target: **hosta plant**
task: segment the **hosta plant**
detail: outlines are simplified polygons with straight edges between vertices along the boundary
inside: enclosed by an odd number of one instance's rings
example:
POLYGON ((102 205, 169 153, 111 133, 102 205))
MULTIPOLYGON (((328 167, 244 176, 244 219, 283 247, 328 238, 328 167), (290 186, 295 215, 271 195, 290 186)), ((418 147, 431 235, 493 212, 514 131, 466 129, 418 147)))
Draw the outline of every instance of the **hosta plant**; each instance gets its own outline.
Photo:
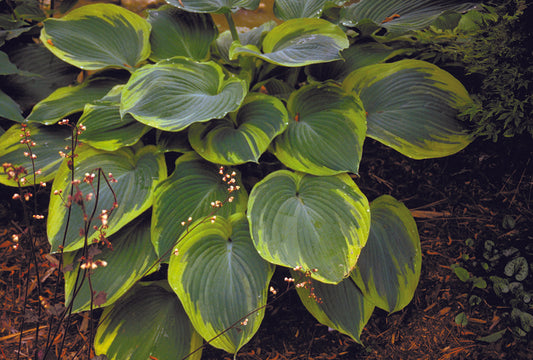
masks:
MULTIPOLYGON (((202 340, 234 354, 256 333, 264 316, 271 279, 276 266, 291 268, 301 302, 320 321, 357 341, 375 306, 392 313, 408 305, 417 286, 421 265, 420 242, 415 222, 406 206, 387 194, 369 202, 356 183, 365 140, 368 136, 414 159, 441 157, 458 152, 473 140, 456 119, 457 110, 472 101, 459 81, 429 62, 405 59, 397 60, 397 45, 409 31, 426 27, 444 11, 465 11, 472 5, 450 1, 364 0, 349 6, 343 1, 275 1, 274 11, 279 20, 238 34, 232 19, 232 10, 257 8, 260 0, 168 0, 168 5, 149 11, 145 18, 111 4, 93 4, 73 10, 64 17, 46 19, 40 35, 40 48, 68 69, 83 71, 83 80, 58 88, 11 120, 27 123, 35 142, 35 167, 41 170, 26 183, 53 181, 46 229, 52 252, 60 255, 65 265, 66 301, 76 313, 100 306, 105 309, 94 340, 95 353, 113 359, 182 358, 201 346, 202 340), (78 206, 65 206, 65 194, 88 194, 95 191, 95 182, 83 180, 96 170, 112 174, 113 184, 97 188, 95 197, 78 197, 78 206), (71 141, 68 131, 56 124, 66 117, 77 122, 77 153, 57 156, 71 141), (80 282, 80 263, 87 270, 87 245, 103 266, 90 270, 90 281, 80 282), (226 15, 230 30, 220 34, 211 17, 212 12, 226 15), (145 277, 161 268, 169 268, 162 281, 149 282, 145 277), (87 208, 101 217, 87 227, 87 208)), ((0 137, 0 161, 31 167, 19 144, 19 124, 14 124, 0 137)), ((13 55, 5 58, 15 73, 20 59, 13 55)), ((1 175, 0 182, 11 185, 8 175, 1 175)), ((199 350, 190 358, 200 358, 199 350)))

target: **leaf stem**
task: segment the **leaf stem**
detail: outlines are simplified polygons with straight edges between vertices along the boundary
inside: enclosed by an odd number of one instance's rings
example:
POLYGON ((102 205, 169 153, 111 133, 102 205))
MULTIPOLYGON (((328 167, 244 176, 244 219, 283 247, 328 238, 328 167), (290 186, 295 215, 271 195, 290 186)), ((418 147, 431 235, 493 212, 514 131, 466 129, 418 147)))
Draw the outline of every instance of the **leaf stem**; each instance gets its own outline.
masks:
POLYGON ((228 23, 229 28, 232 36, 233 41, 240 41, 232 15, 230 11, 224 13, 224 17, 225 16, 228 23))

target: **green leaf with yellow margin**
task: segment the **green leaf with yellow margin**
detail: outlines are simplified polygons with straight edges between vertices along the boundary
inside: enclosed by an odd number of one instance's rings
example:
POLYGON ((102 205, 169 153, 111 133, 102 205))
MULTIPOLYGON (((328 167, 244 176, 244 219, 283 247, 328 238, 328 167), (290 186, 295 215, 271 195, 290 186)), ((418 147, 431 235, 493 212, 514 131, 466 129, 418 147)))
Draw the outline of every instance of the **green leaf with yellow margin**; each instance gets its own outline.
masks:
POLYGON ((177 246, 170 260, 168 272, 169 283, 180 299, 189 318, 200 335, 212 345, 234 354, 253 337, 257 331, 263 319, 267 302, 269 282, 274 272, 274 267, 258 255, 251 240, 247 221, 244 213, 232 215, 228 220, 218 216, 214 224, 209 221, 193 223, 192 229, 177 246))
POLYGON ((194 123, 189 129, 189 141, 196 152, 208 161, 224 165, 235 165, 250 162, 257 162, 259 158, 267 149, 273 139, 284 131, 288 123, 288 116, 287 111, 283 103, 275 97, 259 93, 251 93, 244 101, 238 111, 228 114, 225 118, 213 120, 207 123, 194 123))
POLYGON ((374 200, 370 205, 371 219, 370 234, 366 245, 361 252, 357 265, 351 276, 363 293, 367 297, 378 307, 389 312, 395 312, 405 307, 412 299, 419 280, 422 260, 420 242, 417 226, 409 210, 400 202, 388 195, 384 195, 374 200))
POLYGON ((111 4, 94 4, 81 7, 72 11, 60 19, 50 18, 44 21, 44 27, 41 33, 40 40, 52 53, 62 60, 84 70, 96 70, 108 67, 117 67, 127 69, 133 68, 149 57, 151 52, 149 40, 151 26, 147 21, 136 14, 119 6, 111 4))
POLYGON ((351 278, 346 278, 337 285, 321 283, 321 282, 304 277, 302 273, 291 270, 292 277, 300 284, 296 289, 300 299, 306 308, 320 323, 349 336, 356 342, 361 343, 360 336, 372 313, 375 307, 373 303, 366 297, 360 291, 351 278))
MULTIPOLYGON (((124 295, 138 280, 152 272, 158 270, 157 262, 158 258, 152 245, 150 234, 150 216, 142 215, 127 226, 108 238, 113 247, 102 246, 100 252, 94 256, 94 260, 105 261, 107 265, 91 270, 91 289, 97 293, 105 292, 105 302, 99 306, 108 306, 114 303, 124 295)), ((64 271, 65 283, 65 301, 68 305, 74 299, 72 312, 90 311, 91 291, 88 281, 84 281, 82 286, 74 297, 76 281, 78 271, 84 272, 79 267, 81 258, 84 254, 84 249, 77 250, 79 251, 63 253, 65 266, 72 265, 73 271, 64 271)))
POLYGON ((344 32, 337 26, 323 19, 315 19, 308 18, 304 19, 291 19, 277 26, 266 35, 263 41, 261 53, 256 46, 251 45, 243 46, 238 42, 234 42, 230 49, 230 59, 233 60, 240 56, 254 56, 271 63, 289 67, 298 67, 318 63, 329 62, 342 59, 340 55, 340 51, 348 47, 349 42, 344 32))
POLYGON ((71 114, 82 111, 86 104, 102 98, 110 91, 113 86, 117 85, 117 79, 105 77, 95 77, 77 85, 64 87, 59 88, 47 97, 36 104, 26 119, 27 121, 41 123, 47 125, 54 124, 71 114))
POLYGON ((271 150, 278 159, 285 165, 295 170, 321 176, 337 174, 347 172, 357 173, 362 155, 363 145, 366 134, 365 112, 361 102, 357 96, 347 92, 338 86, 331 83, 321 84, 315 83, 303 87, 292 93, 288 101, 287 106, 290 116, 289 125, 286 131, 275 139, 271 150))
MULTIPOLYGON (((77 156, 74 160, 74 178, 81 181, 86 173, 98 175, 99 168, 106 177, 110 172, 117 181, 111 184, 112 192, 104 179, 100 179, 100 188, 98 193, 97 182, 99 178, 94 178, 93 187, 83 181, 79 185, 79 189, 84 197, 93 192, 92 199, 84 202, 87 215, 90 216, 96 203, 96 196, 98 201, 94 219, 88 228, 87 236, 90 244, 98 234, 92 226, 100 226, 101 222, 98 216, 105 210, 111 209, 115 200, 113 192, 119 205, 108 217, 108 227, 105 232, 109 236, 115 233, 145 211, 152 206, 154 187, 167 176, 167 169, 163 155, 158 152, 156 146, 145 146, 135 153, 129 148, 123 148, 113 152, 108 152, 97 150, 85 145, 77 152, 77 156)), ((52 194, 56 191, 61 191, 63 195, 52 195, 49 206, 49 216, 47 220, 47 235, 53 252, 58 250, 59 246, 63 246, 65 251, 72 251, 84 247, 84 237, 80 231, 86 228, 82 208, 74 202, 69 209, 65 206, 72 186, 71 181, 71 171, 68 165, 68 159, 64 159, 58 171, 52 187, 52 194)))
POLYGON ((317 269, 310 274, 312 278, 323 282, 336 284, 346 278, 355 266, 361 250, 365 246, 370 226, 370 213, 367 199, 350 177, 346 173, 333 176, 316 176, 284 170, 280 170, 270 174, 253 187, 248 204, 248 217, 252 237, 255 246, 261 256, 269 262, 292 268, 300 267, 304 270, 317 269))
MULTIPOLYGON (((117 302, 104 310, 96 334, 94 342, 95 354, 104 355, 110 360, 136 359, 143 360, 152 358, 161 359, 182 359, 202 346, 202 339, 194 329, 182 307, 180 301, 164 281, 148 283, 139 283, 117 302)), ((201 360, 201 350, 186 358, 193 360, 201 360)))
MULTIPOLYGON (((30 152, 26 144, 21 144, 21 134, 23 134, 21 124, 15 124, 0 136, 0 164, 10 163, 16 166, 23 166, 28 172, 25 177, 27 182, 21 186, 28 186, 34 184, 34 171, 42 170, 40 174, 36 174, 36 184, 53 180, 58 169, 63 159, 60 157, 59 152, 64 151, 64 147, 72 145, 69 139, 71 132, 67 127, 49 126, 44 126, 37 124, 28 124, 26 130, 30 135, 31 139, 35 144, 31 149, 32 153, 37 157, 34 159, 35 169, 33 166, 31 157, 24 154, 30 152)), ((5 185, 17 187, 17 182, 8 179, 8 175, 2 169, 0 172, 0 183, 5 185)))
POLYGON ((183 155, 176 160, 174 172, 164 181, 159 184, 155 190, 152 223, 152 241, 158 255, 164 257, 164 261, 168 261, 168 254, 181 236, 190 226, 189 217, 194 221, 208 218, 214 215, 229 217, 232 213, 245 212, 248 199, 248 195, 241 182, 240 174, 236 172, 234 184, 228 184, 228 178, 224 182, 225 174, 231 175, 234 169, 228 168, 222 170, 216 165, 204 160, 194 152, 190 152, 183 155), (228 187, 233 186, 240 186, 239 190, 228 193, 228 187), (218 202, 225 202, 224 206, 216 208, 210 204, 218 202), (227 201, 230 197, 234 197, 231 202, 227 201), (182 222, 188 223, 183 227, 182 222))
POLYGON ((130 79, 123 89, 121 103, 121 115, 130 114, 138 121, 147 125, 166 131, 181 131, 194 122, 203 122, 216 118, 220 118, 239 107, 247 92, 247 85, 245 81, 235 78, 226 78, 223 68, 219 65, 211 61, 202 63, 181 57, 176 57, 151 65, 147 65, 134 72, 130 79))
POLYGON ((428 62, 417 60, 403 60, 396 62, 366 66, 351 73, 343 82, 343 86, 346 91, 352 91, 360 97, 367 114, 367 136, 379 141, 405 155, 415 159, 423 159, 448 156, 462 150, 473 140, 457 117, 458 111, 472 101, 464 86, 449 73, 428 62))

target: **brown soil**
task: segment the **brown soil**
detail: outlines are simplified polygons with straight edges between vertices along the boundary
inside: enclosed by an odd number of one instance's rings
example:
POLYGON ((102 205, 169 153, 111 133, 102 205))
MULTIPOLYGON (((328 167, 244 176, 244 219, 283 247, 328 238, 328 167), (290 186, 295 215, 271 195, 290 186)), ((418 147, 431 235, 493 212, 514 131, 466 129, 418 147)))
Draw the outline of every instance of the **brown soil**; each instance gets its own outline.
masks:
MULTIPOLYGON (((493 240, 500 249, 516 247, 524 257, 531 256, 531 243, 533 231, 533 168, 530 162, 533 146, 530 137, 496 144, 479 140, 458 154, 447 158, 417 161, 409 159, 373 141, 367 141, 358 183, 370 200, 382 194, 389 194, 404 202, 417 220, 423 252, 423 262, 420 283, 412 302, 402 311, 390 315, 377 309, 362 334, 362 345, 343 335, 319 324, 304 308, 294 290, 272 301, 259 332, 235 357, 242 360, 327 359, 531 359, 531 333, 523 337, 512 335, 517 323, 510 316, 511 308, 509 299, 496 297, 488 278, 489 274, 505 277, 500 266, 485 272, 479 266, 483 258, 484 241, 493 240), (461 282, 449 267, 456 262, 474 274, 487 280, 487 289, 472 289, 471 283, 461 282), (502 338, 494 342, 483 342, 479 338, 507 329, 502 338), (469 324, 460 327, 454 320, 461 311, 467 314, 469 324), (472 294, 482 298, 481 304, 471 307, 468 300, 472 294), (511 227, 503 221, 506 216, 516 223, 511 227), (472 239, 474 244, 466 245, 466 239, 472 239)), ((20 359, 29 359, 35 348, 36 338, 35 324, 40 316, 39 345, 41 352, 49 331, 48 318, 55 321, 54 308, 36 298, 38 284, 34 266, 27 267, 32 253, 21 246, 15 250, 11 235, 25 230, 23 216, 16 202, 10 200, 10 189, 1 188, 3 198, 0 208, 0 294, 3 303, 0 312, 0 359, 15 359, 20 349, 20 359), (30 280, 29 292, 23 293, 26 279, 30 280), (20 327, 23 320, 25 324, 21 335, 20 327)), ((86 345, 90 330, 87 316, 72 316, 61 357, 59 351, 66 326, 62 326, 59 333, 50 333, 53 354, 47 359, 87 359, 86 345)), ((57 273, 46 259, 47 243, 41 236, 34 252, 39 260, 39 275, 41 291, 49 299, 54 299, 57 273)), ((202 359, 232 359, 230 355, 206 345, 202 359)), ((273 279, 273 286, 284 288, 284 269, 278 269, 273 279)), ((532 290, 531 273, 523 283, 528 291, 532 290)))

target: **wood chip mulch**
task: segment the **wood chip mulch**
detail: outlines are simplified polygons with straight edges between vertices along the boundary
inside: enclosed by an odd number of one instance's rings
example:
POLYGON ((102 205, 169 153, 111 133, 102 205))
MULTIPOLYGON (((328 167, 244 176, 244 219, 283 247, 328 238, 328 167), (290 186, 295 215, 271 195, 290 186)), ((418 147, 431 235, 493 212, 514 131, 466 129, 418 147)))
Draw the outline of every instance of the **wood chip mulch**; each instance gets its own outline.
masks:
MULTIPOLYGON (((367 142, 357 184, 371 200, 382 194, 389 194, 404 202, 417 221, 421 239, 423 261, 420 282, 412 302, 403 310, 391 315, 377 309, 362 334, 362 346, 346 336, 317 323, 301 304, 295 291, 290 291, 268 308, 261 328, 251 341, 241 349, 235 358, 240 360, 413 359, 533 359, 532 337, 518 338, 511 334, 510 306, 502 302, 489 287, 485 289, 472 289, 471 284, 461 282, 449 267, 455 263, 466 265, 481 258, 484 240, 507 244, 523 249, 533 240, 533 167, 530 161, 533 149, 533 141, 529 138, 495 144, 479 140, 458 154, 443 159, 411 160, 373 141, 367 142), (480 341, 479 338, 508 328, 502 339, 492 343, 480 341), (460 327, 454 319, 461 311, 467 314, 469 324, 460 327), (502 218, 510 215, 517 224, 511 229, 502 227, 502 218), (469 306, 468 298, 474 293, 482 298, 482 304, 469 306), (466 246, 465 239, 473 239, 475 246, 466 246)), ((17 249, 11 235, 23 231, 22 214, 12 200, 9 188, 1 187, 0 211, 0 359, 31 359, 37 343, 41 353, 45 342, 51 344, 49 359, 87 359, 86 345, 89 338, 88 316, 74 315, 67 327, 64 322, 57 331, 57 314, 63 309, 54 305, 64 300, 55 291, 57 283, 57 271, 46 257, 47 245, 44 238, 38 240, 38 248, 31 253, 22 241, 17 249), (37 280, 32 253, 37 259, 39 276, 37 280), (44 297, 40 299, 36 296, 39 286, 44 297), (25 290, 25 281, 29 281, 27 294, 25 290), (37 338, 36 324, 40 324, 37 338)), ((201 359, 233 359, 228 354, 207 346, 201 359)), ((284 269, 278 269, 273 280, 278 287, 283 287, 284 269)), ((524 283, 532 290, 531 272, 524 283)))

